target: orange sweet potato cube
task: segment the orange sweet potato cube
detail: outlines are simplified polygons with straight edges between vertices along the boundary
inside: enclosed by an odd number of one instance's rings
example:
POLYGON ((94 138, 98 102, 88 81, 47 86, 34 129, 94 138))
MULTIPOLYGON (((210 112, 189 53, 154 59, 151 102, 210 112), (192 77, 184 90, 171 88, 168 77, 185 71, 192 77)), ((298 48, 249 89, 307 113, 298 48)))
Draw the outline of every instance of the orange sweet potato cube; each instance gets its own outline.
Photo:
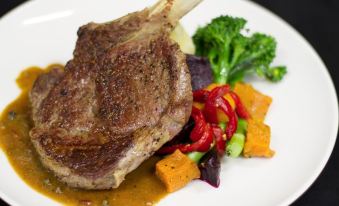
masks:
POLYGON ((242 83, 237 83, 234 88, 234 92, 238 95, 243 104, 251 116, 252 119, 255 119, 260 121, 264 121, 267 112, 272 101, 272 98, 259 92, 252 87, 251 85, 242 83))
POLYGON ((178 150, 177 149, 174 153, 166 157, 160 161, 156 163, 156 174, 159 179, 163 182, 168 192, 173 192, 178 190, 183 187, 191 181, 200 177, 200 171, 196 163, 194 162, 185 155, 178 150))
POLYGON ((274 155, 274 151, 270 149, 270 127, 266 125, 262 122, 257 120, 250 119, 248 122, 247 132, 243 153, 244 157, 271 157, 274 155))

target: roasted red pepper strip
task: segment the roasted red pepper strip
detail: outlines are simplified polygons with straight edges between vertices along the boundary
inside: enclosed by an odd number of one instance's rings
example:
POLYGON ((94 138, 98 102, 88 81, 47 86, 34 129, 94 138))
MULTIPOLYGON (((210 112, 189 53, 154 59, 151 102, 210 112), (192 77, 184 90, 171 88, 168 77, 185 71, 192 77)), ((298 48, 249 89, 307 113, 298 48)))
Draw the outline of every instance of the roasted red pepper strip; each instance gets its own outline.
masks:
POLYGON ((214 88, 211 92, 204 90, 198 90, 193 93, 194 101, 205 103, 204 114, 200 110, 195 107, 192 108, 192 113, 191 115, 195 122, 195 126, 190 134, 190 138, 193 143, 191 144, 180 144, 164 147, 160 149, 157 153, 160 154, 166 154, 173 153, 177 149, 184 153, 193 152, 191 151, 207 152, 210 148, 215 136, 217 150, 220 155, 224 154, 225 150, 226 140, 223 132, 221 128, 217 126, 210 126, 210 124, 206 123, 204 116, 206 117, 207 121, 213 124, 218 124, 217 113, 217 109, 220 109, 228 116, 229 120, 225 133, 227 138, 230 139, 233 135, 237 129, 237 123, 238 119, 236 114, 229 102, 223 97, 225 94, 230 93, 236 105, 237 111, 240 117, 245 118, 250 118, 245 108, 242 104, 238 96, 234 92, 230 91, 230 85, 224 85, 219 87, 214 88))
POLYGON ((226 136, 225 138, 223 130, 219 127, 220 126, 215 125, 212 126, 212 127, 214 135, 216 142, 216 149, 219 155, 222 156, 225 154, 226 140, 226 136))
POLYGON ((236 105, 236 111, 239 116, 240 117, 244 119, 249 119, 250 117, 250 115, 242 103, 239 97, 235 92, 231 91, 230 94, 236 105))
POLYGON ((228 85, 222 85, 224 86, 217 87, 212 90, 208 96, 207 101, 206 99, 204 110, 204 114, 206 118, 207 122, 213 123, 216 124, 218 123, 217 112, 217 108, 215 104, 216 104, 216 99, 223 96, 230 91, 230 86, 228 85))
POLYGON ((161 154, 168 154, 172 153, 177 149, 179 149, 181 152, 186 153, 195 151, 202 152, 207 152, 210 148, 213 141, 213 132, 211 127, 210 124, 206 124, 206 126, 203 134, 199 140, 191 144, 181 144, 165 147, 162 148, 156 153, 161 154))
POLYGON ((200 89, 202 90, 197 90, 193 92, 193 100, 196 102, 204 103, 207 99, 209 95, 210 92, 206 90, 200 89))
POLYGON ((193 106, 192 109, 191 117, 194 119, 195 125, 193 129, 190 134, 190 139, 194 142, 198 141, 200 139, 204 132, 206 126, 206 122, 204 117, 202 111, 197 108, 193 106))
POLYGON ((227 125, 226 130, 225 132, 228 139, 231 139, 234 133, 236 132, 237 128, 237 123, 238 121, 237 116, 229 102, 223 97, 220 97, 216 99, 215 102, 216 107, 220 109, 228 116, 229 120, 228 124, 227 125))

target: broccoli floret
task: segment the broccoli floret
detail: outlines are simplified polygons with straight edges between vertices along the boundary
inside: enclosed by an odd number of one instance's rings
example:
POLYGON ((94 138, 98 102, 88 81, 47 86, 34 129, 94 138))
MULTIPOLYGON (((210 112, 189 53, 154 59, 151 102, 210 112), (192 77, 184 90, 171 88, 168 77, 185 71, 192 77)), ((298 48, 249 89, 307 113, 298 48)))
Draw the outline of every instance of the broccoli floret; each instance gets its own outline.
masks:
POLYGON ((287 70, 286 66, 274 66, 276 67, 271 67, 266 69, 265 74, 264 74, 266 79, 268 79, 273 82, 277 82, 281 80, 287 72, 287 70))
POLYGON ((218 83, 234 83, 242 80, 248 74, 256 74, 269 80, 275 82, 281 80, 287 71, 285 66, 269 67, 275 56, 276 46, 276 42, 274 38, 264 34, 256 33, 249 37, 245 36, 241 32, 246 24, 246 20, 241 18, 236 18, 228 16, 220 16, 204 27, 199 28, 193 37, 193 40, 196 46, 196 55, 205 56, 210 60, 215 80, 218 83))

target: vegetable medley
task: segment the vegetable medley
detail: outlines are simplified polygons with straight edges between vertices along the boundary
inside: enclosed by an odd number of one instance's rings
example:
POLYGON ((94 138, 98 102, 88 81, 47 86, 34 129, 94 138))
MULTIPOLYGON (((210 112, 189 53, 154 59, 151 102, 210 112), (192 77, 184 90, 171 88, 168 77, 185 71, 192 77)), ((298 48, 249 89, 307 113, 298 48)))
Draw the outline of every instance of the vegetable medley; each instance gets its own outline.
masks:
POLYGON ((264 157, 269 158, 274 155, 274 151, 270 149, 270 127, 263 122, 271 103, 272 99, 256 90, 249 84, 243 82, 245 76, 254 74, 272 82, 280 81, 287 71, 285 66, 271 66, 276 50, 276 42, 274 38, 265 34, 255 33, 250 36, 243 35, 242 31, 246 23, 245 19, 226 16, 220 16, 204 27, 199 28, 193 37, 196 50, 196 55, 206 57, 209 61, 214 78, 214 82, 204 88, 193 91, 193 97, 194 101, 190 120, 180 133, 156 152, 160 155, 168 155, 158 162, 156 168, 156 174, 165 185, 168 191, 172 192, 181 188, 193 179, 200 178, 215 187, 219 187, 220 159, 226 156, 234 158, 239 157, 264 157))

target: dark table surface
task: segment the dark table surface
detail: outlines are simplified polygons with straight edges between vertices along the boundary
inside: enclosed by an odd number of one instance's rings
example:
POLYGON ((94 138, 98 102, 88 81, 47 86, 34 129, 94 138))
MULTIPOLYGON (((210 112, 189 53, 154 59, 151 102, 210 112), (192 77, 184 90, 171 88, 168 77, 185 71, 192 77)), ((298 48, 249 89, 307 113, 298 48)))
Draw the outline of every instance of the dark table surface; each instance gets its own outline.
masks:
MULTIPOLYGON (((339 89, 339 0, 254 0, 258 3, 269 9, 284 19, 297 29, 313 46, 317 51, 326 64, 334 82, 338 92, 339 89)), ((325 206, 339 205, 339 147, 337 143, 336 145, 330 159, 322 173, 314 183, 293 205, 300 206, 306 205, 311 206, 327 205, 325 206)), ((0 0, 0 16, 4 15, 8 11, 23 2, 25 0, 0 0)), ((0 205, 5 204, 0 199, 0 205)))

